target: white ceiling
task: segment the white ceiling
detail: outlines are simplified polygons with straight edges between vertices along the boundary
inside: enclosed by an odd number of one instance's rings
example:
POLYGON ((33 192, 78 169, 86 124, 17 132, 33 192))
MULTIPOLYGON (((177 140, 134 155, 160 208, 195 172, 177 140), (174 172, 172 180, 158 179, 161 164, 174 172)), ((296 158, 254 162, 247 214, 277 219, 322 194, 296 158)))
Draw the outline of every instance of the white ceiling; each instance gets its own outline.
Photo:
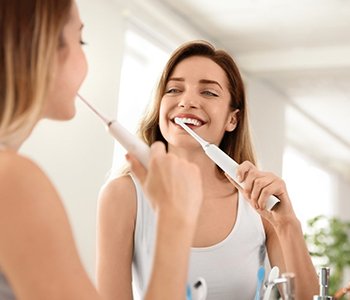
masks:
POLYGON ((287 113, 288 137, 294 144, 346 176, 350 178, 350 113, 350 0, 176 0, 159 0, 182 18, 186 22, 190 23, 213 40, 231 51, 243 71, 263 80, 290 99, 291 108, 287 113))

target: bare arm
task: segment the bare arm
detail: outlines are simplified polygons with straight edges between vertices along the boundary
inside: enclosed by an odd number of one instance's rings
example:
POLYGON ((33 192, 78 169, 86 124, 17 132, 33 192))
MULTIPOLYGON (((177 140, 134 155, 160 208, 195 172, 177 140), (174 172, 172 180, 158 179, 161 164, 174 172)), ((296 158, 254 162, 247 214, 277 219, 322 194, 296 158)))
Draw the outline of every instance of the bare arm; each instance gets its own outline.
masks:
POLYGON ((100 294, 105 300, 119 299, 132 300, 132 277, 131 270, 133 251, 133 247, 134 227, 136 215, 136 194, 134 186, 129 176, 126 176, 112 180, 104 187, 99 197, 98 210, 97 233, 97 287, 100 294))
POLYGON ((255 166, 248 162, 244 162, 239 167, 237 172, 245 186, 243 193, 260 215, 265 219, 264 223, 267 237, 267 246, 270 260, 273 265, 277 265, 285 272, 291 272, 295 274, 296 285, 296 299, 312 299, 313 295, 317 295, 318 291, 318 282, 317 275, 307 248, 304 238, 300 223, 295 214, 293 209, 283 180, 271 173, 258 171, 255 166), (267 200, 272 194, 276 196, 282 201, 271 211, 264 210, 267 200))
POLYGON ((38 167, 28 160, 12 153, 2 154, 0 176, 0 266, 13 287, 17 297, 21 299, 31 300, 58 299, 73 300, 80 299, 97 300, 99 298, 80 261, 66 214, 58 195, 48 179, 38 167))

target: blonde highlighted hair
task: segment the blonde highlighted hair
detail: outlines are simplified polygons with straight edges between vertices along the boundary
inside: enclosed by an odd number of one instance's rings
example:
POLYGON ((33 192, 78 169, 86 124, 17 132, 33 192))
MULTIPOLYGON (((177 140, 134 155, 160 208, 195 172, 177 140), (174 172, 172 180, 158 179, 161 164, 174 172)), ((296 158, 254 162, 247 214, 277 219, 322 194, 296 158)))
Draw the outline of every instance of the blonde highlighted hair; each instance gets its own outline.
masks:
POLYGON ((245 95, 243 80, 237 67, 231 56, 225 51, 215 49, 213 45, 205 41, 192 41, 181 46, 172 54, 166 65, 159 82, 156 92, 155 98, 147 114, 142 120, 138 132, 141 138, 149 145, 156 141, 161 141, 168 144, 160 132, 159 123, 159 111, 162 98, 165 93, 165 89, 169 78, 177 65, 185 59, 194 56, 200 56, 209 58, 221 67, 224 71, 227 77, 229 90, 231 97, 231 101, 230 106, 232 110, 239 109, 237 126, 234 131, 225 133, 219 147, 234 159, 236 162, 241 163, 246 160, 256 164, 256 159, 251 138, 249 126, 247 106, 245 95))
POLYGON ((54 72, 55 61, 58 49, 63 41, 62 30, 68 20, 73 0, 0 0, 0 66, 0 119, 0 143, 12 145, 15 141, 26 137, 40 118, 54 72))

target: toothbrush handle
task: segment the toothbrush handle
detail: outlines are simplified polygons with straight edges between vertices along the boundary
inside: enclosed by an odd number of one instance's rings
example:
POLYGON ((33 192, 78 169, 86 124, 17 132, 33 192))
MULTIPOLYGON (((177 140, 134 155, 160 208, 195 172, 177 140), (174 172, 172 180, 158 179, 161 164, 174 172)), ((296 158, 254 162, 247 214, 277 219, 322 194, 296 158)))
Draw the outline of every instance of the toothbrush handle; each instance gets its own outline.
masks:
POLYGON ((127 130, 118 122, 114 120, 108 126, 108 130, 111 135, 129 152, 135 155, 140 162, 147 168, 149 160, 150 154, 150 149, 148 145, 127 130))
POLYGON ((270 286, 269 284, 264 293, 264 295, 263 300, 269 300, 270 298, 271 293, 272 291, 272 287, 273 287, 270 283, 270 286))
MULTIPOLYGON (((204 148, 205 153, 225 172, 240 186, 243 188, 243 185, 237 181, 236 174, 236 170, 238 165, 234 160, 218 147, 216 145, 212 144, 207 144, 204 148)), ((280 200, 276 197, 272 195, 268 199, 266 205, 266 209, 270 211, 276 204, 280 202, 280 200)))

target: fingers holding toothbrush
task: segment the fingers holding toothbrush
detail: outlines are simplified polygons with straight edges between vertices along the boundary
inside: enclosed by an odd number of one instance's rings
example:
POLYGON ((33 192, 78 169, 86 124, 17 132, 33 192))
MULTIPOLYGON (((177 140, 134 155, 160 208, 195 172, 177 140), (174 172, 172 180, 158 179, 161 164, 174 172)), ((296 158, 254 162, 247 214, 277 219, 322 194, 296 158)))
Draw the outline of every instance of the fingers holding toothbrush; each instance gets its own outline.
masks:
POLYGON ((272 223, 276 223, 281 221, 290 214, 294 214, 284 181, 273 173, 260 171, 253 164, 248 161, 245 161, 237 167, 237 176, 236 176, 238 183, 243 187, 239 189, 243 194, 243 195, 258 212, 272 223), (272 211, 265 210, 268 199, 273 195, 281 201, 272 211))
POLYGON ((151 155, 149 164, 147 169, 143 167, 141 163, 132 154, 128 154, 127 159, 131 165, 131 169, 140 182, 145 192, 149 197, 153 207, 156 212, 164 211, 168 213, 176 214, 179 218, 183 218, 187 222, 191 222, 196 223, 203 196, 202 195, 202 185, 200 172, 197 166, 172 154, 167 153, 164 144, 160 142, 156 142, 151 147, 151 155))

